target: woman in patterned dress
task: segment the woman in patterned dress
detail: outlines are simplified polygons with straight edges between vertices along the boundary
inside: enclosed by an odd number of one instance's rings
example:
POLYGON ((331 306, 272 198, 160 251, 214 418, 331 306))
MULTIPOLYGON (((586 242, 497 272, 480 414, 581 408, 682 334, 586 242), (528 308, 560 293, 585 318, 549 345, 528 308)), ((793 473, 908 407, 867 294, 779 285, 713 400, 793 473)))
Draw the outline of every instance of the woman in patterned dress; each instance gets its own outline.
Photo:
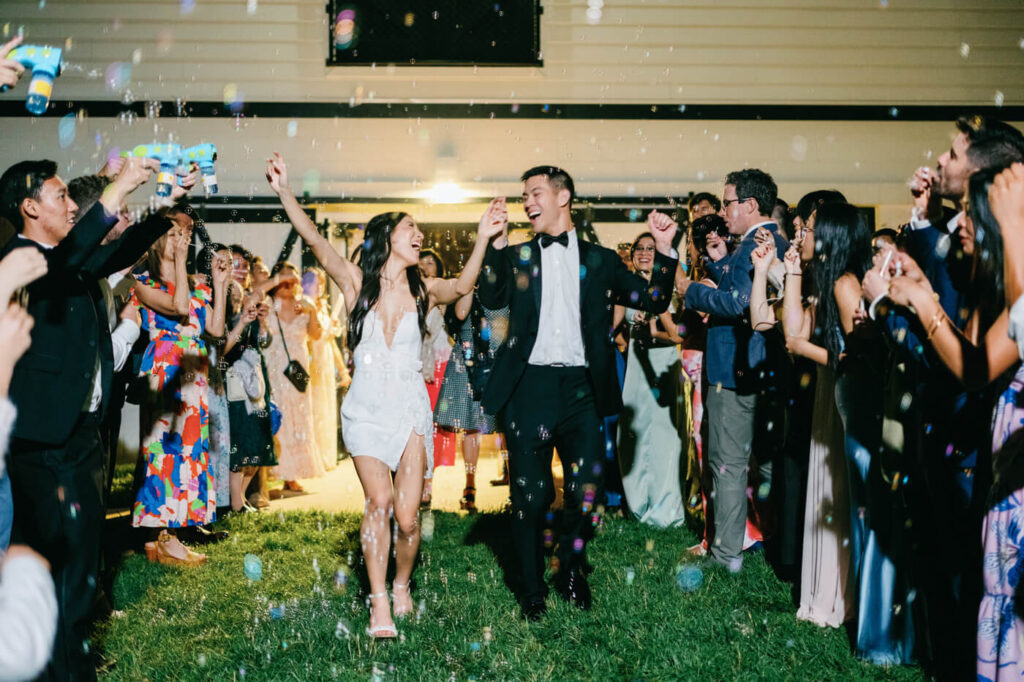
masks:
MULTIPOLYGON (((213 291, 203 284, 192 289, 184 266, 191 238, 191 219, 181 211, 170 215, 176 226, 152 246, 149 257, 149 277, 135 289, 144 329, 149 331, 150 341, 142 361, 141 374, 149 378, 149 399, 143 412, 140 465, 143 469, 136 499, 132 507, 133 527, 172 529, 202 526, 216 519, 215 487, 210 467, 207 395, 208 352, 203 337, 204 331, 215 337, 223 336, 227 281, 230 264, 219 259, 213 270, 213 291)), ((166 534, 162 534, 155 556, 167 556, 181 563, 200 563, 199 559, 166 534)))
POLYGON ((482 390, 479 385, 474 389, 472 382, 474 367, 478 362, 489 367, 507 329, 507 310, 491 311, 482 307, 472 293, 460 298, 445 314, 445 322, 455 341, 445 371, 434 413, 434 421, 438 429, 453 433, 463 431, 462 447, 466 480, 460 508, 475 514, 475 472, 478 461, 481 435, 495 432, 495 418, 483 411, 480 401, 482 390))
POLYGON ((338 373, 337 367, 342 358, 336 342, 340 329, 332 318, 329 303, 326 276, 321 268, 309 268, 303 276, 305 288, 307 277, 312 279, 309 294, 314 303, 317 318, 322 331, 319 337, 310 341, 311 351, 310 382, 308 390, 311 394, 314 430, 317 450, 327 471, 336 469, 338 461, 338 430, 339 408, 337 400, 338 373))

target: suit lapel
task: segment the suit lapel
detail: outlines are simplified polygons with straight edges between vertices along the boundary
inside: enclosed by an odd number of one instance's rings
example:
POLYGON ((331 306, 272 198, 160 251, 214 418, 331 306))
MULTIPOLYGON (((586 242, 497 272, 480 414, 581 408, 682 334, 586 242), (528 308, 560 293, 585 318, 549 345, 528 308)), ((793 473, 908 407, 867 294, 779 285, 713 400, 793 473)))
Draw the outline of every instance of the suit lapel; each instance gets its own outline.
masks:
POLYGON ((579 260, 579 291, 580 313, 581 325, 585 308, 584 304, 587 288, 591 279, 589 276, 589 269, 586 265, 591 247, 590 244, 577 236, 577 241, 579 260))
POLYGON ((542 296, 542 271, 541 246, 538 238, 536 237, 529 242, 529 267, 530 287, 533 294, 538 320, 540 315, 542 296))

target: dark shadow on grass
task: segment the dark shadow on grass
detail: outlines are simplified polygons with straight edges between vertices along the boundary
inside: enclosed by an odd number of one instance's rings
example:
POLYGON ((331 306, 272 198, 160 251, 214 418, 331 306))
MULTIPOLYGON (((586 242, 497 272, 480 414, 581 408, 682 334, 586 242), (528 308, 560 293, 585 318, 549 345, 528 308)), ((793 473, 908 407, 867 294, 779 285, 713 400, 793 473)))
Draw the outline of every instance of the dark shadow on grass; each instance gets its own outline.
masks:
POLYGON ((491 552, 503 574, 503 581, 506 586, 514 595, 518 594, 518 590, 521 578, 513 542, 512 515, 504 513, 485 513, 477 515, 473 525, 463 540, 463 544, 467 546, 485 544, 491 552))

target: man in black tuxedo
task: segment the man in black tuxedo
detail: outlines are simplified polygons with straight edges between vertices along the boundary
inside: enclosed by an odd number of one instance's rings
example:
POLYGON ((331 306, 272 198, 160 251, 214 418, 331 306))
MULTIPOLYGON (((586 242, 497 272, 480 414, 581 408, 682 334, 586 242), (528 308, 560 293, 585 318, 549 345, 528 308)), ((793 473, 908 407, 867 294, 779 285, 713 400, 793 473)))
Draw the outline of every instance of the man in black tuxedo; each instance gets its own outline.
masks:
POLYGON ((497 355, 483 401, 485 412, 502 415, 509 452, 510 488, 514 520, 514 540, 522 572, 519 596, 525 617, 534 621, 546 612, 542 536, 548 546, 558 538, 556 587, 562 596, 583 609, 590 608, 591 594, 583 573, 585 545, 594 533, 604 457, 602 418, 618 413, 622 404, 617 381, 611 332, 614 303, 628 304, 658 314, 669 307, 677 261, 671 243, 676 227, 668 217, 654 213, 650 221, 657 249, 651 283, 629 272, 615 251, 578 239, 569 214, 575 190, 570 175, 558 168, 543 165, 524 172, 523 204, 536 237, 520 246, 508 247, 506 236, 500 236, 488 247, 479 284, 480 303, 491 309, 510 307, 508 338, 497 355), (555 498, 550 468, 556 446, 565 472, 563 517, 557 534, 547 510, 555 498))
POLYGON ((99 427, 109 398, 113 364, 110 335, 97 280, 132 264, 170 225, 169 221, 150 221, 129 231, 121 239, 101 247, 101 241, 115 223, 123 200, 158 168, 154 160, 133 157, 104 192, 100 200, 76 223, 74 205, 53 161, 27 161, 12 166, 0 178, 0 212, 17 227, 18 233, 0 252, 1 256, 18 247, 36 248, 47 258, 48 274, 27 287, 27 309, 34 319, 31 347, 14 370, 9 396, 19 410, 8 457, 14 502, 14 540, 31 546, 50 562, 57 591, 59 619, 53 655, 44 677, 55 680, 93 680, 96 676, 86 642, 91 625, 89 615, 95 597, 102 523, 104 518, 103 487, 104 451, 99 427))

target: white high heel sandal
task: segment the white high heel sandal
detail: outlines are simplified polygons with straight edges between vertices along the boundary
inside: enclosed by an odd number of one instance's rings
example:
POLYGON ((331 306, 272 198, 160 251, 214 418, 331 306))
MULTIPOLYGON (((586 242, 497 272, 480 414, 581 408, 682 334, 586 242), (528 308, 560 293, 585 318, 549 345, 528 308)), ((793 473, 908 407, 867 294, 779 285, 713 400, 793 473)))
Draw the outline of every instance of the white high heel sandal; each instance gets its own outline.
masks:
MULTIPOLYGON (((409 585, 408 583, 402 584, 395 582, 393 584, 393 590, 400 589, 404 591, 411 596, 409 585)), ((407 615, 412 612, 413 608, 410 605, 410 607, 402 610, 394 609, 394 615, 397 617, 401 617, 407 615)))
MULTIPOLYGON (((383 625, 378 625, 367 628, 367 633, 372 637, 376 639, 393 639, 397 637, 397 630, 395 624, 387 624, 383 625)), ((387 592, 372 594, 368 595, 369 600, 382 597, 387 598, 387 592)))

